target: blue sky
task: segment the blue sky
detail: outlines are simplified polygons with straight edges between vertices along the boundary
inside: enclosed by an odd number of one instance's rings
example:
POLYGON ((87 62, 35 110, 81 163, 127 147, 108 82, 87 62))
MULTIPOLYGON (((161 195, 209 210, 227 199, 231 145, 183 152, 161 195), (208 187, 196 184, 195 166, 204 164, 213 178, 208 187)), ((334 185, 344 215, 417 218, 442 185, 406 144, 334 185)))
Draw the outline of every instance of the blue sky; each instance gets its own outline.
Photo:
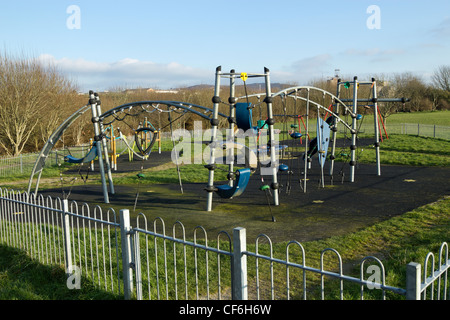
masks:
POLYGON ((238 0, 216 1, 212 0, 120 1, 78 0, 0 1, 0 7, 0 49, 11 55, 39 57, 43 62, 54 64, 65 74, 76 82, 81 90, 103 90, 115 87, 154 87, 163 89, 194 84, 213 84, 215 67, 221 65, 224 71, 234 69, 238 72, 262 72, 264 67, 270 68, 272 82, 289 82, 303 85, 314 79, 331 77, 338 68, 343 78, 357 75, 360 79, 410 71, 427 81, 437 66, 450 64, 450 1, 381 0, 312 1, 276 0, 238 0), (374 12, 366 12, 371 4, 379 7, 379 20, 371 20, 374 12), (379 22, 379 29, 369 29, 367 20, 379 22), (79 21, 79 28, 68 28, 68 22, 79 21), (79 8, 79 16, 67 9, 74 5, 79 8))

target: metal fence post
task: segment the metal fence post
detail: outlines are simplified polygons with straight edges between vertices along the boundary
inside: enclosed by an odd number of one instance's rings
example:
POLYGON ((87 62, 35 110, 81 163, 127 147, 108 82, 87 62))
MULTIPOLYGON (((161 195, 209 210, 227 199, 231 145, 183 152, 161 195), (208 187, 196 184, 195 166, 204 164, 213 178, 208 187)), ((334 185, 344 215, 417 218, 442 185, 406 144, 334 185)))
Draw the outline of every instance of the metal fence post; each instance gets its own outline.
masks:
POLYGON ((406 299, 409 300, 420 300, 421 289, 420 284, 421 286, 421 265, 418 263, 412 262, 407 265, 406 270, 406 299))
POLYGON ((232 289, 232 300, 247 300, 248 298, 247 268, 247 255, 243 253, 247 250, 246 237, 246 229, 241 227, 233 229, 233 252, 232 289))
POLYGON ((62 203, 63 203, 63 233, 64 241, 65 263, 65 267, 66 275, 68 278, 71 274, 70 270, 72 269, 72 257, 70 229, 70 217, 68 213, 69 211, 68 200, 64 199, 62 203))
POLYGON ((134 236, 134 263, 135 267, 136 287, 136 296, 137 300, 142 300, 143 298, 142 284, 141 265, 140 247, 139 232, 136 232, 134 236))
POLYGON ((120 227, 121 237, 122 259, 123 274, 124 290, 124 298, 127 300, 131 299, 133 288, 132 271, 131 264, 132 260, 131 238, 130 229, 131 231, 129 209, 121 209, 120 212, 120 227))

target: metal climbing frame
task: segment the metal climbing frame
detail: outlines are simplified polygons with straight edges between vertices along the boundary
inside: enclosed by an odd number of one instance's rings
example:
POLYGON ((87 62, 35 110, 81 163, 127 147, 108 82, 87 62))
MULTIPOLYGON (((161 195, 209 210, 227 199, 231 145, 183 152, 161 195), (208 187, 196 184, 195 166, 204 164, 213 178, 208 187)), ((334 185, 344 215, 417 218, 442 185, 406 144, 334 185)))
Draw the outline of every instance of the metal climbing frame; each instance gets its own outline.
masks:
MULTIPOLYGON (((334 112, 328 108, 312 99, 311 94, 313 92, 321 93, 324 100, 327 96, 334 101, 336 105, 340 106, 353 116, 356 118, 356 114, 336 96, 320 88, 309 86, 297 86, 284 89, 278 92, 273 94, 273 97, 289 97, 298 100, 306 101, 306 135, 309 136, 309 117, 310 107, 314 106, 322 110, 335 118, 335 124, 332 130, 335 134, 336 128, 338 123, 342 123, 351 132, 356 132, 354 128, 348 124, 340 117, 338 112, 334 112), (299 92, 306 92, 306 97, 298 96, 299 92)), ((306 193, 307 189, 307 175, 310 159, 306 156, 304 157, 303 184, 303 192, 306 193)), ((334 135, 331 153, 331 168, 330 175, 331 177, 334 163, 335 145, 336 138, 334 135)), ((308 138, 305 143, 305 155, 308 155, 309 149, 308 138)))
MULTIPOLYGON (((353 95, 351 99, 339 99, 343 102, 352 102, 352 128, 351 132, 352 136, 352 142, 350 147, 351 151, 350 172, 350 181, 354 183, 356 160, 356 151, 357 147, 356 143, 358 130, 356 120, 357 122, 358 103, 364 103, 364 106, 373 107, 374 121, 374 131, 375 139, 374 143, 376 158, 377 175, 381 177, 380 150, 379 129, 378 106, 378 102, 400 102, 405 103, 410 100, 406 98, 390 98, 378 99, 377 94, 377 88, 376 79, 372 77, 371 81, 358 81, 358 77, 356 75, 352 81, 342 81, 338 78, 337 85, 337 97, 340 97, 341 91, 341 86, 345 86, 347 89, 353 86, 353 95), (360 85, 370 85, 371 87, 372 98, 366 99, 362 99, 358 98, 358 90, 360 85)), ((333 140, 335 140, 336 132, 333 135, 333 140)))
MULTIPOLYGON (((104 130, 103 126, 107 126, 107 120, 112 117, 115 121, 120 121, 120 115, 125 112, 134 108, 146 113, 159 112, 172 112, 179 109, 184 113, 189 112, 193 113, 207 120, 211 120, 213 110, 209 108, 185 102, 171 101, 141 101, 129 103, 115 107, 103 113, 101 110, 101 102, 98 95, 90 90, 89 102, 66 119, 52 134, 40 152, 30 175, 27 192, 30 193, 33 187, 33 183, 35 176, 37 176, 33 194, 37 195, 39 188, 40 178, 49 154, 53 148, 74 121, 91 109, 92 115, 92 121, 94 125, 95 137, 95 143, 97 147, 103 194, 105 203, 109 203, 109 193, 114 194, 114 188, 110 163, 108 157, 102 157, 108 154, 106 138, 105 135, 101 134, 104 130), (108 193, 108 183, 110 188, 108 193), (166 106, 167 110, 162 107, 166 106), (106 176, 105 173, 105 165, 106 167, 106 176)), ((228 117, 224 114, 217 112, 216 116, 228 117)))
MULTIPOLYGON (((248 78, 264 77, 265 83, 265 93, 266 97, 264 101, 267 107, 267 114, 268 118, 267 123, 269 127, 269 136, 270 154, 272 182, 271 187, 273 191, 273 197, 274 205, 279 205, 278 188, 277 171, 278 171, 276 155, 276 148, 274 136, 274 121, 272 109, 272 99, 270 79, 270 72, 268 68, 264 68, 264 73, 260 74, 256 73, 237 73, 233 70, 228 73, 223 73, 220 66, 216 67, 215 80, 215 84, 214 95, 212 99, 213 103, 213 116, 211 120, 212 129, 210 149, 209 171, 208 184, 206 188, 207 194, 207 211, 212 211, 212 206, 214 189, 214 171, 215 155, 217 144, 217 133, 219 122, 218 116, 219 106, 221 102, 220 95, 221 78, 230 78, 230 96, 229 100, 230 106, 230 116, 229 120, 231 132, 234 132, 234 126, 235 114, 234 110, 237 99, 235 96, 235 79, 242 77, 244 81, 248 78)), ((229 169, 233 170, 233 163, 229 163, 229 169)))

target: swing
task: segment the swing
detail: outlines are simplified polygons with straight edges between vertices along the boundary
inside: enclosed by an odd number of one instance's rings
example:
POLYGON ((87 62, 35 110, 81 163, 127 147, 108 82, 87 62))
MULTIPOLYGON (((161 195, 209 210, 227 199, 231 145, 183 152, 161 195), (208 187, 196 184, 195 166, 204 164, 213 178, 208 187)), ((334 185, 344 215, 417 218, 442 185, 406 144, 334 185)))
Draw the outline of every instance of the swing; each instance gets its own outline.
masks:
POLYGON ((228 184, 217 186, 215 191, 221 198, 228 199, 241 195, 244 191, 249 181, 251 172, 250 168, 246 168, 242 169, 238 169, 235 173, 236 179, 233 186, 226 185, 228 184))
POLYGON ((252 123, 252 116, 251 103, 237 103, 235 104, 236 112, 236 124, 238 128, 243 130, 245 131, 251 128, 253 128, 252 123))
POLYGON ((298 132, 294 132, 290 134, 291 138, 296 139, 298 139, 302 137, 302 134, 298 132))
POLYGON ((153 146, 156 140, 157 135, 153 132, 156 131, 152 128, 145 127, 135 130, 135 139, 136 145, 138 149, 143 156, 149 156, 151 152, 153 146), (153 137, 150 143, 145 150, 142 147, 142 141, 140 138, 140 133, 142 133, 143 132, 151 132, 153 137))
POLYGON ((70 163, 88 163, 94 160, 97 156, 97 148, 95 144, 90 150, 86 156, 82 158, 76 158, 71 155, 68 155, 64 157, 64 161, 70 163))

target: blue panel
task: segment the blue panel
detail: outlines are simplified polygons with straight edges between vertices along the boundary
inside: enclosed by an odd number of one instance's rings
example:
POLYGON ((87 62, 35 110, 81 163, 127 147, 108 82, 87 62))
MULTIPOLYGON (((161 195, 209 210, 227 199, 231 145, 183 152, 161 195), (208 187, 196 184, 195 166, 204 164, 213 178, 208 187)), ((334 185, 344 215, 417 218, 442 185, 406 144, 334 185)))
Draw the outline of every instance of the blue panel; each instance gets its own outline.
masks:
POLYGON ((252 128, 252 109, 248 109, 251 105, 251 103, 236 103, 235 107, 236 109, 236 123, 238 128, 243 130, 245 131, 251 128, 252 128))
POLYGON ((323 168, 326 158, 330 139, 330 127, 327 122, 324 121, 320 118, 318 118, 317 125, 317 135, 318 157, 319 163, 323 168))

